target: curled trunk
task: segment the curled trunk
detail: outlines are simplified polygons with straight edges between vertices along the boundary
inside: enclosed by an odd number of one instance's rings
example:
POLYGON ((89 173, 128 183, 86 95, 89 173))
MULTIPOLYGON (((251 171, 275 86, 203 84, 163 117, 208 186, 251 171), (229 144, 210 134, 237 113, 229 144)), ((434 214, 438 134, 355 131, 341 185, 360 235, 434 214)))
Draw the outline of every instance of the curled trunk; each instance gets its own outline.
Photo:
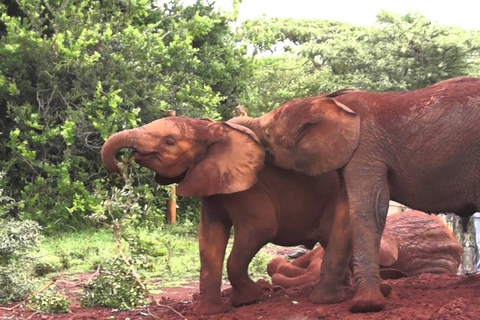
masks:
POLYGON ((239 117, 235 117, 227 121, 227 123, 231 123, 240 125, 248 128, 254 132, 261 141, 260 133, 261 135, 260 129, 259 122, 258 124, 258 119, 246 116, 241 116, 239 117))
POLYGON ((107 139, 102 148, 101 152, 101 156, 102 162, 107 170, 110 172, 115 172, 121 175, 121 171, 116 160, 115 156, 118 151, 123 148, 136 148, 138 137, 138 129, 131 129, 114 134, 107 139))

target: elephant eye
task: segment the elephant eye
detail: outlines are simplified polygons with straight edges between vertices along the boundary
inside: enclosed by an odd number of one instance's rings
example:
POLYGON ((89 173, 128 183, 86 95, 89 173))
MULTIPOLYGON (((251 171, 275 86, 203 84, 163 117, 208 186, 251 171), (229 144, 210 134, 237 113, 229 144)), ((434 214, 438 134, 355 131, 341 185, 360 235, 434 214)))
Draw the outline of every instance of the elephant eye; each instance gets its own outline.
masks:
POLYGON ((166 137, 165 139, 165 143, 167 146, 171 146, 170 147, 175 145, 175 140, 171 137, 166 137))

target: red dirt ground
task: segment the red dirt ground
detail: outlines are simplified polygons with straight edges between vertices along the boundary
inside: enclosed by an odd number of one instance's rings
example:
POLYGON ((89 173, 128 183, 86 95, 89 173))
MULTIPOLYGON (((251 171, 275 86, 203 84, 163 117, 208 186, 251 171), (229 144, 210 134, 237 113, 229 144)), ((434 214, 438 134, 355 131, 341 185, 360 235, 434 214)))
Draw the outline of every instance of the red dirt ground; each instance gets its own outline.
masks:
MULTIPOLYGON (((287 290, 280 288, 273 288, 267 284, 265 292, 260 301, 255 304, 238 308, 232 308, 227 313, 201 318, 212 320, 274 319, 291 320, 340 319, 344 320, 381 319, 453 319, 457 320, 472 319, 480 319, 480 275, 462 276, 423 274, 418 276, 388 281, 395 286, 388 299, 387 307, 383 312, 367 314, 351 314, 348 310, 349 302, 333 305, 315 305, 307 301, 307 296, 312 289, 312 285, 287 290)), ((58 315, 34 314, 30 311, 18 308, 12 311, 0 310, 0 319, 131 319, 160 319, 164 320, 193 319, 200 319, 192 314, 192 309, 195 303, 192 296, 198 289, 197 284, 192 284, 179 288, 169 288, 157 296, 162 304, 172 308, 179 312, 181 316, 164 307, 152 304, 150 307, 128 312, 117 312, 108 308, 80 308, 74 298, 78 289, 75 282, 61 282, 66 291, 70 293, 73 301, 71 313, 58 315)), ((228 287, 223 293, 224 300, 228 302, 229 290, 228 287)), ((87 277, 83 276, 77 282, 81 282, 87 277)), ((349 289, 350 296, 353 296, 353 289, 349 289)))

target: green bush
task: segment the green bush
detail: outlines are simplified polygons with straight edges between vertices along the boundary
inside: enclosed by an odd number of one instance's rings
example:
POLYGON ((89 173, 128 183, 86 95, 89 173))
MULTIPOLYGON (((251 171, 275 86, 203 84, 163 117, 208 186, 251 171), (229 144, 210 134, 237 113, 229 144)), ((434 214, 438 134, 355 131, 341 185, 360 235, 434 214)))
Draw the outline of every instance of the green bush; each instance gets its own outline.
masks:
POLYGON ((32 297, 29 301, 29 306, 36 311, 48 313, 52 314, 57 313, 68 313, 70 310, 71 301, 67 299, 65 294, 54 289, 50 288, 32 297))
MULTIPOLYGON (((0 186, 0 303, 5 303, 22 300, 34 290, 34 284, 31 275, 32 265, 32 261, 37 250, 39 241, 41 228, 36 222, 28 220, 24 221, 18 221, 11 218, 6 218, 9 212, 20 204, 4 193, 4 189, 0 186)), ((4 172, 0 172, 0 182, 4 177, 4 172)))
MULTIPOLYGON (((0 167, 6 171, 6 177, 0 180, 0 187, 9 186, 9 197, 18 200, 18 206, 9 211, 10 215, 37 221, 49 232, 84 229, 95 225, 85 217, 98 210, 106 196, 104 191, 120 184, 120 178, 108 174, 101 164, 99 152, 106 138, 112 133, 144 124, 165 115, 166 110, 173 109, 180 115, 218 119, 229 113, 250 72, 250 60, 245 57, 246 47, 237 44, 230 24, 232 17, 219 11, 206 1, 196 1, 187 5, 180 0, 150 1, 79 0, 73 5, 51 0, 17 0, 0 5, 0 25, 6 29, 0 32, 0 167), (17 10, 13 10, 11 2, 20 4, 17 10)), ((135 186, 140 197, 139 204, 142 209, 136 220, 140 225, 154 227, 164 220, 163 210, 166 201, 166 191, 155 184, 152 173, 137 167, 135 186)))
POLYGON ((100 306, 115 308, 121 310, 130 310, 145 305, 147 301, 147 294, 137 280, 132 274, 130 269, 122 259, 118 258, 113 258, 106 262, 100 267, 98 275, 89 283, 83 287, 84 293, 80 300, 82 305, 87 307, 100 306))
POLYGON ((41 228, 36 222, 27 220, 25 221, 17 221, 10 219, 0 219, 0 303, 6 303, 12 301, 18 301, 23 299, 34 290, 34 283, 32 277, 32 263, 37 247, 41 228))
POLYGON ((14 263, 7 266, 0 266, 0 304, 10 303, 11 302, 20 301, 24 299, 31 293, 35 290, 35 284, 29 271, 28 265, 18 263, 14 263))

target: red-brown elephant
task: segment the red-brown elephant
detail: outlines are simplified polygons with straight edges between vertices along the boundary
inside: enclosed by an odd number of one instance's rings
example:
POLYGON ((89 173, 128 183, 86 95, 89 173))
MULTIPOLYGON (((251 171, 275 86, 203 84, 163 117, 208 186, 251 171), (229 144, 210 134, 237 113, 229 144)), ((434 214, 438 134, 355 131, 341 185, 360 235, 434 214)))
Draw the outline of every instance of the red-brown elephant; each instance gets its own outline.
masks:
MULTIPOLYGON (((423 273, 450 274, 457 274, 459 265, 462 257, 463 247, 454 235, 438 217, 418 211, 409 210, 391 215, 387 217, 385 229, 380 243, 379 257, 380 275, 382 279, 395 279, 400 277, 411 276, 423 273)), ((272 259, 267 266, 267 272, 271 277, 273 285, 279 285, 285 288, 302 285, 317 281, 319 272, 322 264, 324 251, 323 247, 320 246, 291 262, 281 258, 272 259)))
MULTIPOLYGON (((106 141, 102 149, 102 161, 110 172, 120 172, 114 155, 122 148, 129 147, 134 149, 135 161, 156 172, 156 182, 163 184, 178 182, 177 194, 184 196, 197 196, 202 198, 202 207, 199 230, 199 240, 201 264, 200 287, 200 300, 194 310, 199 314, 214 314, 225 310, 220 294, 224 256, 232 224, 234 228, 234 244, 227 263, 228 278, 232 286, 231 301, 234 306, 255 302, 263 289, 248 277, 248 265, 259 249, 269 242, 286 246, 303 244, 311 248, 318 241, 327 249, 324 259, 328 260, 328 251, 336 250, 336 243, 342 242, 334 237, 343 237, 346 228, 339 229, 338 225, 345 225, 349 222, 338 220, 335 215, 337 204, 346 203, 339 200, 339 178, 335 170, 315 177, 267 165, 262 168, 264 152, 254 134, 246 128, 233 124, 212 122, 181 117, 170 117, 155 121, 142 127, 114 134, 106 141), (339 232, 329 232, 337 227, 339 232)), ((311 295, 331 296, 336 300, 342 283, 348 280, 348 269, 330 271, 327 267, 320 276, 320 282, 311 295)))
MULTIPOLYGON (((379 93, 346 89, 322 96, 293 100, 256 119, 243 117, 234 121, 253 130, 266 149, 268 162, 287 169, 314 175, 338 168, 345 182, 345 190, 349 204, 349 212, 353 229, 353 252, 354 274, 357 290, 351 306, 351 312, 381 311, 387 302, 381 293, 378 261, 380 240, 385 224, 389 200, 394 200, 415 209, 432 213, 451 212, 468 217, 480 209, 480 82, 479 78, 462 77, 443 81, 429 87, 409 92, 387 92, 379 93)), ((350 255, 346 238, 343 250, 337 250, 340 256, 350 255)), ((344 258, 335 257, 331 260, 345 262, 344 258)))

